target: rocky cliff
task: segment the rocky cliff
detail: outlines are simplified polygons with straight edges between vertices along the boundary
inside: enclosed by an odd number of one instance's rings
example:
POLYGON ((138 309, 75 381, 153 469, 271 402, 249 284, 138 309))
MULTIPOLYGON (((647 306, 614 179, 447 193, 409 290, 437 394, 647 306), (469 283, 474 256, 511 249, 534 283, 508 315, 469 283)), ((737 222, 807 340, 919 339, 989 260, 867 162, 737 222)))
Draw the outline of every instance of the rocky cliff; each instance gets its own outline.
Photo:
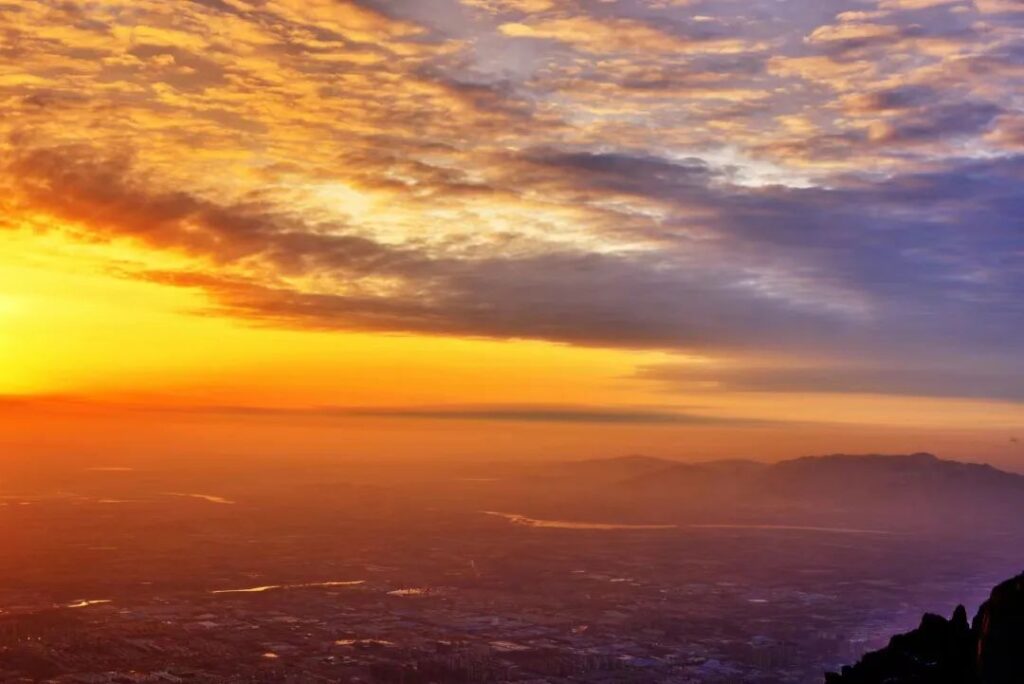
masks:
POLYGON ((911 632, 893 637, 887 647, 866 655, 856 665, 844 667, 840 673, 826 674, 826 684, 1024 684, 1024 574, 998 585, 979 610, 972 623, 968 623, 966 610, 959 605, 949 620, 937 615, 926 614, 918 628, 911 632))

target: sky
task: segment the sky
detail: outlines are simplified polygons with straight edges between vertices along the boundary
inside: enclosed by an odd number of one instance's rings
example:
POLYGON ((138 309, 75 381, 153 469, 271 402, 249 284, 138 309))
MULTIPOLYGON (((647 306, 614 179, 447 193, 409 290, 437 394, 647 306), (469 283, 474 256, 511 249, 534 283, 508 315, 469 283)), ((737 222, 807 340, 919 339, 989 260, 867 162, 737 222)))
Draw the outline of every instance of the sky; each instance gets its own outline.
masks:
POLYGON ((770 459, 842 451, 927 451, 1024 469, 1024 2, 1017 0, 139 0, 74 2, 2 0, 0 15, 0 448, 12 454, 303 454, 508 457, 608 456, 634 452, 693 459, 736 456, 770 459))

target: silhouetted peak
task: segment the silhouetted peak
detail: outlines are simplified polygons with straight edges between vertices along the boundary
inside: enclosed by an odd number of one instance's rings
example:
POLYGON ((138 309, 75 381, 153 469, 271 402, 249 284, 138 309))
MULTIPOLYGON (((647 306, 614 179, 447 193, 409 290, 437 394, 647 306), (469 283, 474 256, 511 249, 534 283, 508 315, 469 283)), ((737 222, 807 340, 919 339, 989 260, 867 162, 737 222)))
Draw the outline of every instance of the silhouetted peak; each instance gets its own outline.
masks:
POLYGON ((974 632, 977 638, 977 655, 980 680, 985 684, 1019 684, 1024 681, 1024 573, 997 586, 989 598, 981 607, 974 621, 974 632))
POLYGON ((887 647, 864 656, 856 665, 844 667, 841 673, 826 674, 826 684, 1021 684, 1024 680, 1024 574, 997 586, 969 626, 965 607, 958 606, 949 620, 933 614, 925 614, 920 625, 915 631, 893 637, 887 647))
POLYGON ((907 456, 908 459, 913 460, 925 462, 932 461, 936 461, 940 460, 937 456, 931 453, 927 452, 916 452, 907 456))
POLYGON ((856 454, 836 453, 823 455, 803 457, 780 462, 780 465, 793 464, 811 465, 816 464, 861 464, 874 466, 899 464, 908 465, 926 465, 934 463, 955 463, 955 461, 945 461, 933 454, 926 452, 916 452, 909 454, 856 454))
POLYGON ((956 629, 965 631, 970 629, 966 608, 962 605, 958 605, 953 614, 951 621, 956 629))

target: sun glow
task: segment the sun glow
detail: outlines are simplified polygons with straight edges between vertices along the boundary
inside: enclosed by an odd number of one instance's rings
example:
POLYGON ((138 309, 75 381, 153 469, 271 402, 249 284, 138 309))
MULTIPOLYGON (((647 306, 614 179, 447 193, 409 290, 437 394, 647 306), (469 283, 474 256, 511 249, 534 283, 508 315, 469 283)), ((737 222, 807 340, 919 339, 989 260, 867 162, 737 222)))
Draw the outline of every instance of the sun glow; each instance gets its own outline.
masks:
POLYGON ((339 214, 355 218, 365 218, 373 211, 377 203, 377 199, 370 194, 363 192, 343 183, 325 183, 311 185, 306 188, 313 203, 339 214))
POLYGON ((45 234, 9 233, 0 242, 0 292, 2 296, 3 392, 34 394, 76 393, 97 396, 164 396, 164 401, 284 406, 437 404, 491 402, 549 402, 553 392, 564 402, 589 403, 598 397, 618 396, 627 401, 644 395, 641 390, 615 380, 629 375, 638 357, 654 363, 667 357, 658 353, 640 354, 601 349, 581 350, 544 342, 475 340, 416 335, 291 330, 261 326, 217 315, 215 307, 202 293, 124 276, 145 259, 168 259, 131 246, 84 244, 53 230, 45 234), (379 382, 385 376, 402 376, 401 386, 379 382))

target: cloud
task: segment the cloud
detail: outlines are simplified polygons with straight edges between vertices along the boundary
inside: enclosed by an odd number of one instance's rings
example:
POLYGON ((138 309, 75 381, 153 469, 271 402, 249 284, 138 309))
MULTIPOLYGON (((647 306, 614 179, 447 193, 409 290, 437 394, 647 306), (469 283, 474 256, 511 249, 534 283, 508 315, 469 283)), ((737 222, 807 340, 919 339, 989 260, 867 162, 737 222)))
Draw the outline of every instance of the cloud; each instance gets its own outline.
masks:
POLYGON ((864 22, 849 21, 831 25, 824 25, 817 28, 807 37, 807 42, 811 44, 834 46, 838 45, 843 49, 847 49, 894 42, 906 35, 905 29, 895 25, 864 22))
POLYGON ((972 369, 954 369, 938 366, 929 368, 857 366, 838 359, 831 364, 808 367, 787 366, 785 362, 760 366, 740 365, 717 368, 669 365, 646 367, 638 371, 637 378, 658 381, 681 391, 692 392, 705 390, 740 392, 872 394, 905 396, 989 399, 1017 402, 1024 401, 1024 374, 1017 368, 1005 373, 972 369))
POLYGON ((973 0, 979 12, 986 14, 1011 14, 1024 12, 1024 7, 1016 0, 973 0))
MULTIPOLYGON (((258 324, 320 329, 394 331, 726 354, 758 350, 778 358, 857 356, 873 368, 898 369, 925 353, 950 365, 1018 378, 1024 268, 1020 90, 1024 67, 1017 3, 987 0, 974 3, 892 0, 854 12, 841 0, 736 3, 491 1, 411 3, 212 0, 174 5, 143 0, 79 6, 18 0, 0 15, 1 186, 4 224, 59 230, 75 240, 133 245, 137 261, 111 271, 203 292, 212 310, 258 324), (155 257, 170 253, 176 268, 155 257)), ((903 386, 928 391, 925 380, 904 377, 903 386)), ((990 395, 1009 392, 978 380, 990 395)))
POLYGON ((591 345, 698 350, 767 348, 792 349, 854 345, 868 354, 901 347, 905 354, 920 344, 1005 355, 1013 352, 1015 331, 1024 317, 1017 294, 1023 280, 1017 178, 1024 160, 966 163, 961 168, 833 189, 748 188, 733 185, 703 162, 541 149, 508 159, 521 183, 575 196, 577 202, 656 203, 665 210, 660 229, 652 231, 647 220, 615 224, 614 217, 628 216, 612 206, 607 228, 632 249, 611 251, 539 244, 518 253, 503 247, 475 249, 457 241, 444 247, 391 244, 360 235, 347 225, 312 223, 255 202, 224 206, 183 193, 150 193, 123 163, 77 161, 67 152, 31 153, 13 163, 17 194, 35 211, 46 211, 108 240, 125 239, 199 259, 194 269, 176 272, 137 272, 133 275, 208 292, 219 311, 265 323, 321 329, 389 330, 504 338, 531 338, 591 345))
POLYGON ((234 4, 239 9, 258 9, 267 11, 299 26, 312 26, 326 30, 353 41, 373 43, 383 36, 389 38, 415 35, 424 32, 421 26, 388 16, 375 9, 351 0, 270 0, 266 3, 248 2, 240 0, 234 4))
POLYGON ((0 395, 0 406, 14 410, 72 410, 87 413, 116 411, 119 415, 127 411, 174 414, 195 414, 214 417, 235 417, 261 419, 305 419, 319 421, 337 421, 363 418, 401 420, 432 420, 531 423, 562 423, 608 425, 634 425, 749 426, 772 425, 774 421, 707 415, 677 408, 559 404, 493 404, 405 406, 349 406, 327 405, 292 407, 265 405, 204 405, 138 404, 95 400, 71 395, 38 396, 0 395))
POLYGON ((151 191, 143 179, 130 178, 130 161, 123 158, 110 160, 81 156, 72 148, 32 151, 10 161, 5 172, 17 178, 16 191, 21 202, 88 231, 93 239, 130 239, 151 248, 171 250, 203 259, 220 266, 263 263, 283 275, 317 270, 385 273, 394 270, 414 270, 417 257, 402 250, 384 247, 373 240, 341 232, 325 233, 295 217, 277 212, 257 200, 225 206, 188 193, 151 191))
POLYGON ((884 112, 903 111, 911 109, 929 106, 941 98, 941 93, 930 85, 917 84, 913 85, 902 85, 872 92, 851 94, 843 99, 845 110, 856 113, 873 114, 884 112))
POLYGON ((998 144, 1001 148, 1019 151, 1024 151, 1024 117, 1006 116, 997 120, 995 125, 988 136, 998 144))
POLYGON ((971 136, 987 132, 1003 110, 999 106, 986 102, 972 102, 966 101, 922 109, 885 121, 876 122, 870 129, 870 139, 876 142, 888 144, 938 140, 947 141, 959 136, 971 136))
POLYGON ((492 422, 614 424, 637 425, 707 425, 712 426, 769 424, 769 421, 718 417, 664 410, 607 408, 587 406, 509 405, 490 406, 367 407, 320 407, 293 409, 235 406, 190 409, 213 415, 326 419, 365 418, 424 420, 481 421, 492 422))
POLYGON ((565 44, 582 51, 595 54, 642 52, 731 54, 762 50, 765 46, 759 43, 751 43, 737 38, 719 38, 689 39, 678 36, 637 20, 618 18, 600 20, 584 15, 579 16, 538 20, 525 23, 508 23, 500 25, 500 31, 508 37, 550 40, 565 44))
POLYGON ((461 0, 467 6, 485 10, 494 13, 506 12, 537 13, 555 9, 558 3, 554 0, 461 0))
POLYGON ((964 0, 880 0, 879 4, 879 8, 885 10, 915 10, 928 9, 936 7, 946 7, 952 5, 961 5, 964 0))

